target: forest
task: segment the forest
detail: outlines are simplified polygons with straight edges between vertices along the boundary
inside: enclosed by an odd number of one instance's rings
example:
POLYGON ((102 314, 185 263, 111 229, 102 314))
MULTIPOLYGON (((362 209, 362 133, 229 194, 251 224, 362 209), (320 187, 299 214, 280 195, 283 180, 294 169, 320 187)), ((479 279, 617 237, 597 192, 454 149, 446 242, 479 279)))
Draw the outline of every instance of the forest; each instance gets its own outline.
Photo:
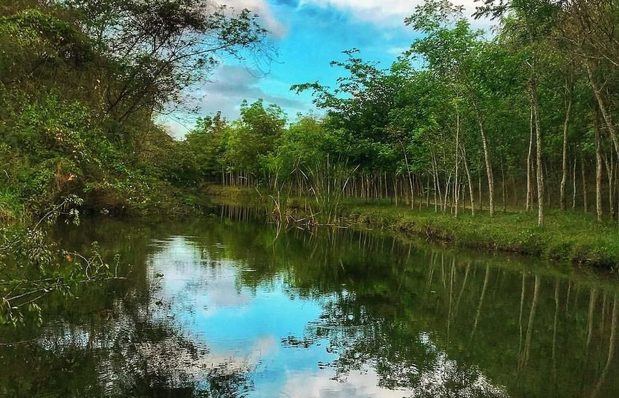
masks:
POLYGON ((545 208, 591 212, 599 222, 615 220, 619 208, 617 189, 619 144, 615 124, 617 94, 617 6, 605 1, 581 2, 515 1, 507 5, 490 2, 477 10, 477 15, 501 18, 501 29, 493 35, 473 28, 460 9, 444 1, 427 1, 405 23, 425 36, 412 44, 408 52, 386 70, 365 61, 356 49, 344 51, 344 59, 332 64, 348 72, 337 87, 325 87, 313 82, 293 86, 296 91, 310 90, 325 116, 301 116, 289 124, 280 108, 259 103, 243 106, 241 120, 226 123, 217 117, 204 119, 188 136, 185 143, 190 153, 200 152, 199 148, 209 148, 196 158, 201 175, 231 185, 264 185, 306 196, 314 191, 341 191, 347 197, 385 199, 407 204, 414 210, 417 202, 453 214, 486 210, 491 215, 500 210, 536 211, 540 227, 544 224, 545 208))
POLYGON ((240 120, 229 121, 218 115, 204 116, 183 141, 173 141, 155 122, 155 116, 182 99, 183 90, 202 78, 216 65, 219 52, 241 55, 240 48, 259 52, 266 32, 248 10, 233 17, 221 11, 192 15, 197 0, 176 0, 145 5, 140 2, 88 1, 49 2, 13 1, 2 7, 1 116, 3 179, 0 210, 2 220, 38 213, 69 195, 78 195, 93 209, 141 211, 162 198, 152 198, 153 186, 166 185, 180 190, 208 183, 290 189, 301 195, 321 189, 343 192, 348 197, 391 199, 414 207, 420 202, 457 215, 459 211, 535 210, 542 226, 546 208, 592 212, 599 221, 615 220, 619 211, 619 143, 615 124, 617 95, 617 6, 611 1, 486 1, 475 14, 500 20, 500 28, 494 32, 477 31, 463 15, 461 8, 441 0, 426 1, 404 23, 424 34, 388 69, 365 61, 357 50, 348 50, 332 66, 347 71, 336 88, 313 83, 293 85, 292 90, 313 92, 319 113, 290 118, 275 104, 243 103, 240 120), (140 18, 141 26, 130 23, 140 18))
MULTIPOLYGON (((187 91, 209 77, 223 56, 244 59, 269 53, 269 34, 256 14, 248 10, 235 11, 204 0, 119 1, 115 0, 3 0, 0 7, 0 253, 21 253, 42 268, 56 261, 47 251, 36 249, 44 239, 37 233, 45 223, 78 218, 79 214, 105 214, 117 216, 178 215, 201 211, 210 187, 221 186, 258 191, 280 221, 298 198, 312 215, 330 213, 326 222, 333 223, 342 203, 379 203, 407 216, 464 218, 471 229, 494 223, 509 232, 513 215, 526 215, 522 222, 539 237, 548 228, 562 229, 561 220, 579 220, 583 239, 605 239, 601 246, 559 257, 573 259, 599 254, 611 269, 619 258, 619 244, 613 239, 619 226, 619 139, 616 125, 619 78, 618 3, 612 0, 481 0, 472 19, 462 9, 446 0, 425 0, 403 23, 421 35, 391 66, 368 62, 358 49, 342 49, 331 65, 344 71, 334 88, 315 82, 300 82, 290 90, 313 93, 316 112, 288 116, 279 105, 261 101, 242 103, 239 120, 228 120, 220 114, 203 115, 182 140, 173 139, 158 122, 158 117, 181 107, 187 91), (489 31, 476 28, 477 17, 492 20, 497 27, 489 31)), ((34 297, 41 287, 11 297, 34 297)))

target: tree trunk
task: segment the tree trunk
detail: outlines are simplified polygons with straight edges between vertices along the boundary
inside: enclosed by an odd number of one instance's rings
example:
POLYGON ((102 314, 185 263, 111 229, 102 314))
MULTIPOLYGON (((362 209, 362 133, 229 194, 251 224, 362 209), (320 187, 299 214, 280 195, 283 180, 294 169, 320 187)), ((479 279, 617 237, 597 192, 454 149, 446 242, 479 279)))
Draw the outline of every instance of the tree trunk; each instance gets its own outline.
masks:
POLYGON ((530 82, 531 100, 534 112, 536 143, 536 168, 537 182, 538 214, 538 226, 544 226, 544 179, 542 165, 542 141, 540 121, 539 107, 536 82, 534 80, 530 82))
POLYGON ((445 213, 447 208, 448 200, 449 196, 450 184, 452 176, 451 172, 450 172, 447 179, 446 180, 445 184, 445 188, 443 200, 443 213, 445 213))
POLYGON ((483 200, 482 189, 483 191, 482 184, 482 178, 481 173, 478 177, 478 187, 479 201, 480 211, 483 211, 483 200))
POLYGON ((440 199, 440 197, 437 197, 440 187, 440 183, 438 178, 438 174, 435 159, 434 154, 432 154, 433 177, 434 179, 434 204, 435 212, 438 212, 438 202, 440 199))
POLYGON ((604 156, 604 161, 606 168, 607 172, 608 184, 608 190, 609 212, 610 220, 614 219, 615 212, 614 205, 614 169, 615 165, 614 164, 613 155, 611 154, 609 162, 608 156, 604 156))
POLYGON ((544 175, 542 167, 542 134, 539 117, 539 105, 537 97, 537 87, 535 81, 532 81, 530 89, 531 91, 531 104, 533 108, 533 118, 535 121, 535 162, 537 178, 537 225, 541 227, 544 225, 544 175))
POLYGON ((410 206, 411 204, 411 209, 414 209, 414 204, 415 200, 413 183, 412 178, 412 174, 411 172, 407 154, 405 147, 402 142, 400 142, 403 152, 405 160, 405 164, 407 169, 408 180, 410 189, 411 201, 410 206))
POLYGON ((587 195, 586 176, 585 168, 584 159, 585 158, 581 157, 581 172, 583 191, 583 208, 585 213, 589 212, 588 211, 587 195))
POLYGON ((602 221, 603 212, 602 205, 602 164, 601 141, 597 112, 595 118, 595 127, 594 125, 595 133, 596 159, 596 211, 597 221, 600 222, 602 221))
POLYGON ((486 134, 481 116, 478 113, 478 122, 480 130, 480 134, 482 139, 482 143, 487 176, 488 184, 489 211, 491 218, 494 214, 494 183, 492 166, 491 161, 486 134))
MULTIPOLYGON (((568 92, 566 111, 563 128, 563 134, 562 157, 562 176, 560 188, 560 209, 565 211, 565 188, 567 180, 567 150, 568 130, 571 110, 572 104, 572 97, 571 92, 568 92)), ((566 86, 566 93, 568 90, 566 86)))
POLYGON ((471 175, 468 164, 465 148, 466 147, 462 146, 462 157, 467 177, 467 181, 469 190, 470 201, 471 207, 471 213, 474 217, 475 211, 474 194, 471 175))
POLYGON ((455 204, 454 205, 454 217, 457 218, 458 216, 459 192, 459 183, 458 179, 459 175, 459 150, 460 120, 460 116, 458 111, 456 111, 456 134, 455 141, 456 139, 455 146, 455 164, 454 199, 455 204))
POLYGON ((572 210, 576 210, 576 205, 577 185, 577 163, 576 159, 574 159, 573 164, 573 185, 572 206, 572 210))
POLYGON ((399 181, 398 176, 394 176, 393 183, 393 189, 395 206, 397 207, 398 205, 398 183, 399 181))
POLYGON ((534 112, 533 107, 531 104, 530 115, 530 135, 526 169, 527 177, 527 181, 526 212, 530 211, 533 196, 532 173, 532 156, 534 144, 534 112))
POLYGON ((596 99, 598 104, 599 109, 606 124, 608 132, 614 145, 616 154, 619 158, 619 143, 612 118, 604 103, 602 96, 601 88, 598 87, 592 68, 590 60, 584 63, 585 64, 590 83, 596 99))

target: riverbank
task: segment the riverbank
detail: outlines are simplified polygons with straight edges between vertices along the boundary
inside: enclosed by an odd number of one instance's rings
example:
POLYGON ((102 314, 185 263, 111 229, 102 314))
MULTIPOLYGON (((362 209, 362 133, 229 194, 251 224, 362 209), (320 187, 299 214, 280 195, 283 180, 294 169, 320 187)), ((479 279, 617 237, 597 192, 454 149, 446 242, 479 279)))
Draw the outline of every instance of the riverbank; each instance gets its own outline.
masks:
MULTIPOLYGON (((409 237, 421 238, 464 248, 494 252, 517 253, 609 271, 619 270, 619 228, 615 225, 597 223, 592 215, 555 211, 548 212, 546 225, 542 228, 536 227, 536 214, 521 212, 499 212, 492 217, 487 213, 478 213, 474 216, 463 210, 457 219, 450 213, 435 212, 433 207, 412 210, 405 206, 396 206, 387 202, 368 202, 360 200, 345 200, 329 211, 317 205, 314 200, 299 198, 288 198, 279 203, 283 215, 297 220, 313 218, 318 223, 333 224, 343 227, 363 229, 379 229, 409 237), (312 205, 312 216, 308 210, 307 203, 312 205)), ((184 195, 165 195, 175 199, 152 204, 137 211, 128 208, 125 212, 113 212, 115 216, 125 218, 155 217, 182 218, 192 214, 202 214, 209 205, 229 205, 262 208, 269 214, 275 206, 273 198, 254 189, 216 186, 211 185, 199 191, 183 192, 184 195)), ((24 213, 14 212, 13 222, 0 222, 0 237, 10 235, 23 225, 24 213), (6 228, 12 224, 14 228, 6 228)), ((86 214, 93 211, 86 202, 86 214)))
MULTIPOLYGON (((412 237, 421 237, 429 240, 448 243, 456 246, 481 250, 523 254, 590 267, 613 271, 619 269, 619 230, 616 225, 602 224, 596 222, 593 217, 585 214, 549 211, 546 224, 543 228, 537 227, 535 214, 520 212, 500 212, 491 217, 486 212, 472 216, 467 212, 462 212, 457 219, 450 213, 435 212, 433 208, 416 209, 385 203, 370 203, 348 199, 337 206, 335 217, 328 221, 344 227, 382 229, 412 237)), ((205 192, 214 204, 240 205, 273 207, 273 200, 266 195, 260 196, 255 190, 223 187, 209 187, 205 192)), ((299 219, 309 216, 302 199, 292 198, 281 205, 285 213, 299 219)), ((318 222, 326 222, 323 212, 313 204, 318 222)))

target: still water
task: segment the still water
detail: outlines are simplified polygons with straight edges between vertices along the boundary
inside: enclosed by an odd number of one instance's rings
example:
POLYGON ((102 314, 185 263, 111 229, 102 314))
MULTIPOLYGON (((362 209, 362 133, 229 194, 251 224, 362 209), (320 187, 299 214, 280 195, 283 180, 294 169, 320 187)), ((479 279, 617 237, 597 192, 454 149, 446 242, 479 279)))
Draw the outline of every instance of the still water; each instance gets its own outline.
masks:
POLYGON ((613 279, 555 268, 530 260, 452 251, 420 243, 402 242, 375 232, 330 231, 277 231, 275 227, 252 221, 233 221, 224 217, 154 225, 133 222, 95 221, 59 230, 56 238, 68 248, 83 249, 92 241, 98 241, 105 256, 119 254, 123 264, 131 264, 128 281, 84 290, 75 301, 54 297, 45 305, 46 319, 42 327, 0 332, 0 396, 37 397, 97 397, 101 396, 176 397, 619 397, 619 363, 616 346, 619 311, 619 288, 613 279))

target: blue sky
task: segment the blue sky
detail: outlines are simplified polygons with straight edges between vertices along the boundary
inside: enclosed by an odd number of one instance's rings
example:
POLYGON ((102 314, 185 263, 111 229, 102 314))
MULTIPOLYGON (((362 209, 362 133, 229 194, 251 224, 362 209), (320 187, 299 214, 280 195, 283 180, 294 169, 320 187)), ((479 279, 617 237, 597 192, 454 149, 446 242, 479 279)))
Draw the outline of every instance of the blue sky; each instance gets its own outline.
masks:
MULTIPOLYGON (((362 58, 374 61, 387 68, 403 50, 407 49, 418 34, 402 24, 404 20, 422 0, 228 0, 224 3, 235 9, 249 8, 259 14, 263 24, 271 33, 269 38, 276 52, 271 59, 250 57, 243 62, 232 59, 222 59, 222 63, 213 73, 209 81, 192 90, 193 103, 199 110, 197 115, 179 112, 163 117, 163 122, 174 136, 182 136, 186 130, 192 126, 195 118, 221 111, 229 120, 238 117, 240 103, 244 98, 251 102, 261 98, 270 103, 278 103, 293 119, 298 112, 306 113, 313 110, 310 93, 298 95, 289 90, 292 84, 317 81, 332 87, 342 71, 330 66, 331 61, 344 59, 342 51, 354 48, 360 49, 362 58)), ((461 0, 455 1, 472 9, 473 0, 461 0)))

